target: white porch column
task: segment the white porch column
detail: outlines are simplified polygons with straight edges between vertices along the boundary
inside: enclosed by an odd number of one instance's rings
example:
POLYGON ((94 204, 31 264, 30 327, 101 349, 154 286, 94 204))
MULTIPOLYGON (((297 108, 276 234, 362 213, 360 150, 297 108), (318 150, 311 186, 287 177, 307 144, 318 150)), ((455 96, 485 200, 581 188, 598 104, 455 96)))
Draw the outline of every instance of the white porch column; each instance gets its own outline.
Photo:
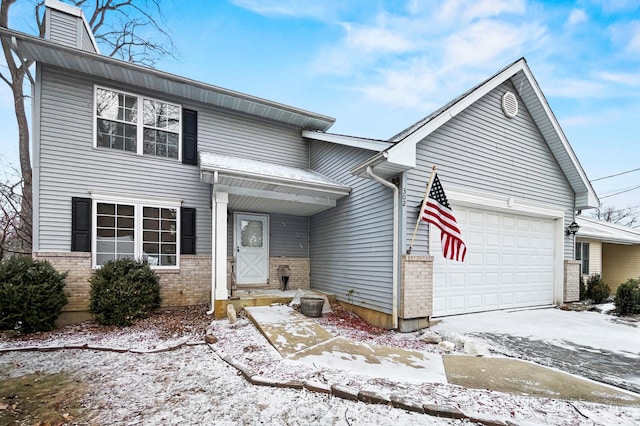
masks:
POLYGON ((212 188, 212 273, 212 310, 215 305, 214 300, 228 300, 227 277, 227 216, 228 192, 217 192, 212 188))

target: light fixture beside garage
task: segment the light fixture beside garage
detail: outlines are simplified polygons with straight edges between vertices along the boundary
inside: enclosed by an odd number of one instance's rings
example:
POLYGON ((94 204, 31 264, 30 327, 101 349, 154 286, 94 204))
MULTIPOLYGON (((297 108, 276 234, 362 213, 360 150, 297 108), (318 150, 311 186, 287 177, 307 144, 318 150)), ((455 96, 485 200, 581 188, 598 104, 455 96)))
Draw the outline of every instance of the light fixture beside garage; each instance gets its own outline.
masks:
POLYGON ((580 226, 574 221, 567 227, 566 231, 566 235, 575 235, 579 230, 580 226))
POLYGON ((514 118, 518 113, 518 101, 516 95, 510 91, 506 91, 502 97, 502 108, 505 115, 509 118, 514 118))

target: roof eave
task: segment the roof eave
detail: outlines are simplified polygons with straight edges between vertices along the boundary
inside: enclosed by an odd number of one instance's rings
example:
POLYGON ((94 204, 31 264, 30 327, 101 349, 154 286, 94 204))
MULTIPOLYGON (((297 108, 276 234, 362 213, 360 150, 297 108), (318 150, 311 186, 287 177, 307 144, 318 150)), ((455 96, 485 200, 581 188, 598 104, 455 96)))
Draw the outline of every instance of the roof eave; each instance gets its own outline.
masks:
POLYGON ((209 104, 219 107, 240 112, 275 121, 280 121, 299 128, 310 130, 327 130, 335 123, 335 118, 293 107, 283 104, 201 82, 114 58, 66 46, 30 35, 5 28, 0 28, 0 37, 9 38, 16 51, 24 58, 78 72, 91 74, 103 78, 128 84, 134 84, 141 87, 179 97, 190 101, 209 104), (216 102, 209 100, 214 98, 216 102))

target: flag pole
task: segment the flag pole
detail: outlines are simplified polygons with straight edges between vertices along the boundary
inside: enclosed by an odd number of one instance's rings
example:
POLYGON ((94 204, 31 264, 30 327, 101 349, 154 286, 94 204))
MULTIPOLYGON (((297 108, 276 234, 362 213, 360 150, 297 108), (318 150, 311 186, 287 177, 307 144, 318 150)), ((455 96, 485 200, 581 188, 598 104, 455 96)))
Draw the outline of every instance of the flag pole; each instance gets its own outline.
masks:
POLYGON ((429 179, 424 197, 421 206, 413 233, 410 245, 407 251, 407 255, 411 254, 412 247, 414 243, 418 228, 421 221, 422 212, 424 211, 427 201, 433 182, 434 177, 435 175, 436 167, 437 166, 433 165, 431 174, 429 179))

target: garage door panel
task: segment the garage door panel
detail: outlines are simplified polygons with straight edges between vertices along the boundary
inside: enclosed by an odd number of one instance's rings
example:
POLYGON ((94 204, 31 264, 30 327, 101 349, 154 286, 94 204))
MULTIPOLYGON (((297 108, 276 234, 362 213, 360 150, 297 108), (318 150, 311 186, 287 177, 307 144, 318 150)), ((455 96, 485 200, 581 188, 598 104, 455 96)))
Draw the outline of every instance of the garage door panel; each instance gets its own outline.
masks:
POLYGON ((453 206, 467 247, 467 257, 464 263, 444 259, 441 253, 439 229, 432 227, 430 245, 434 260, 434 316, 548 304, 553 302, 554 232, 554 220, 543 219, 473 208, 465 208, 453 206))

